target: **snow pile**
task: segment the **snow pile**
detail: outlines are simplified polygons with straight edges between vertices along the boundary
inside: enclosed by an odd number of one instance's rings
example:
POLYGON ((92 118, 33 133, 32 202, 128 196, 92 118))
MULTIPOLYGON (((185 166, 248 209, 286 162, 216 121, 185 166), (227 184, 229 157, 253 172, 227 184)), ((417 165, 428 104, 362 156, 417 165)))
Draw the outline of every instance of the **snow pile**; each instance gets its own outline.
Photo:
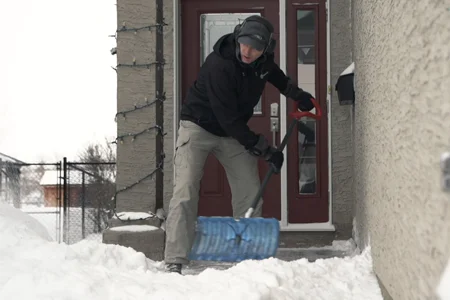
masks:
POLYGON ((261 261, 245 261, 227 270, 208 269, 197 275, 187 275, 169 274, 164 272, 164 264, 147 259, 144 255, 129 248, 85 240, 73 245, 60 244, 51 241, 41 226, 25 214, 12 208, 1 205, 0 213, 0 299, 35 299, 99 300, 106 299, 116 300, 137 299, 247 299, 251 300, 262 299, 337 299, 341 300, 350 299, 381 300, 381 294, 375 277, 371 270, 371 258, 369 250, 351 258, 319 260, 311 264, 305 259, 289 262, 276 259, 269 259, 261 261))
POLYGON ((12 247, 19 243, 23 239, 32 239, 39 238, 48 241, 52 240, 48 233, 47 229, 39 222, 35 219, 30 217, 19 210, 12 207, 4 203, 0 203, 0 223, 1 241, 0 248, 12 247))
POLYGON ((311 250, 324 250, 339 251, 350 254, 352 256, 360 253, 359 249, 356 246, 355 242, 351 239, 347 240, 336 240, 331 243, 333 244, 329 246, 317 247, 299 248, 302 250, 306 249, 311 250))

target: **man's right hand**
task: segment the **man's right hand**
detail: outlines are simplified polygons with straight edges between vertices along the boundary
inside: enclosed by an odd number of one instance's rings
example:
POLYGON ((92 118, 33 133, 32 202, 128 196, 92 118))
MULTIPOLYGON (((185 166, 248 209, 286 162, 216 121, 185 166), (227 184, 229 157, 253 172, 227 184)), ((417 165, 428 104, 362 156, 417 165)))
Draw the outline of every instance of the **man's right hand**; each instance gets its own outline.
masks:
POLYGON ((266 155, 268 155, 271 147, 268 142, 266 138, 262 135, 258 135, 258 139, 256 143, 248 149, 249 153, 255 156, 262 157, 264 157, 266 160, 266 155))
POLYGON ((270 156, 266 159, 271 165, 274 170, 274 173, 278 174, 280 171, 282 167, 284 160, 284 153, 274 148, 271 148, 270 152, 271 152, 270 156))
POLYGON ((255 156, 262 157, 271 164, 274 169, 274 173, 279 173, 284 162, 284 156, 282 152, 271 146, 269 144, 267 140, 263 135, 259 135, 258 140, 255 145, 248 149, 250 153, 255 156))

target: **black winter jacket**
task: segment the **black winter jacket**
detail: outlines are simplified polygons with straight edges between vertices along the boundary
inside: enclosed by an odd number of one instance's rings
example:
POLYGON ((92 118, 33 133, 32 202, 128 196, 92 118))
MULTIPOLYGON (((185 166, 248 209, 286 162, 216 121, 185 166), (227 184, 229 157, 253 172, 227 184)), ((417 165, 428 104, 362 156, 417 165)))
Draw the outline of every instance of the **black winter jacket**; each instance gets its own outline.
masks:
POLYGON ((274 61, 273 54, 260 57, 254 65, 245 64, 239 61, 236 56, 236 43, 233 34, 227 34, 220 38, 213 47, 213 51, 207 57, 201 68, 197 79, 190 88, 182 107, 180 119, 194 122, 212 134, 219 136, 231 136, 248 149, 255 145, 258 139, 257 135, 249 129, 247 123, 253 114, 253 110, 259 100, 267 80, 281 92, 286 90, 289 79, 274 61))

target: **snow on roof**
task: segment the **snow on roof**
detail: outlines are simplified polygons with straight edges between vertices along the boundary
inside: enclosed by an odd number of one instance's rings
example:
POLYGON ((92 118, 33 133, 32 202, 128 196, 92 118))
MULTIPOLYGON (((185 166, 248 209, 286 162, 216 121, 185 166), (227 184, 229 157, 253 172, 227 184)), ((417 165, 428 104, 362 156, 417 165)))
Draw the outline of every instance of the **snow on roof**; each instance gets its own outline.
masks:
POLYGON ((15 158, 0 152, 0 159, 3 161, 11 162, 16 163, 25 163, 15 158))
MULTIPOLYGON (((58 175, 62 177, 62 173, 61 171, 59 175, 57 170, 46 170, 40 181, 40 185, 56 185, 60 182, 59 181, 58 175)), ((70 176, 68 184, 74 185, 72 184, 82 184, 81 180, 81 176, 70 176)), ((61 184, 63 183, 61 180, 61 184)))

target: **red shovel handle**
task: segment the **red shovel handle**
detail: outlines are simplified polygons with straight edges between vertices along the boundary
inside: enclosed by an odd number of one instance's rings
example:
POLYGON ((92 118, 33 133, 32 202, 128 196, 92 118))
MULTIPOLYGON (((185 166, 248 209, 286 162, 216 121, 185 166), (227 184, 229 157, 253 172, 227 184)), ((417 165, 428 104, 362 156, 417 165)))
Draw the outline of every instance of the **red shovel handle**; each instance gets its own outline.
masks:
POLYGON ((322 110, 318 103, 316 99, 312 98, 311 99, 311 100, 316 110, 316 114, 314 114, 308 111, 299 111, 298 108, 298 103, 296 100, 294 103, 294 111, 290 113, 290 116, 298 120, 302 118, 303 117, 310 117, 314 119, 318 120, 321 118, 322 114, 322 110))

